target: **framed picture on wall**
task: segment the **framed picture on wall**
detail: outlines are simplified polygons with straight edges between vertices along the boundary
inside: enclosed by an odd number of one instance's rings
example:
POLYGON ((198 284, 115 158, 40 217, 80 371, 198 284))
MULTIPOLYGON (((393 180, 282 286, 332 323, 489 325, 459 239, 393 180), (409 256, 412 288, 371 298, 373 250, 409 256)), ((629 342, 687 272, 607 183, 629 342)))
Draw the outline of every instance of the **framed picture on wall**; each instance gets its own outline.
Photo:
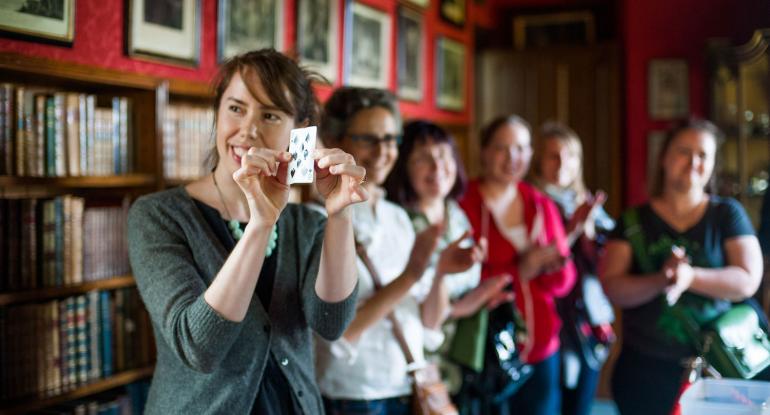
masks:
POLYGON ((336 81, 338 74, 338 51, 339 21, 339 0, 298 0, 297 7, 297 40, 296 49, 301 63, 322 75, 331 82, 336 81))
POLYGON ((514 17, 512 21, 514 46, 518 50, 533 48, 540 48, 552 46, 583 46, 595 43, 595 22, 593 13, 586 11, 570 12, 524 15, 514 17))
POLYGON ((266 48, 282 49, 283 25, 283 0, 219 0, 218 17, 218 56, 220 61, 238 54, 252 50, 266 48))
POLYGON ((466 19, 466 12, 467 8, 466 4, 466 0, 439 0, 439 12, 441 17, 445 20, 459 27, 464 26, 466 19))
POLYGON ((398 86, 397 91, 400 98, 415 101, 421 101, 423 97, 424 40, 423 16, 410 8, 400 7, 398 11, 397 24, 397 74, 398 86))
POLYGON ((451 110, 460 111, 465 108, 465 80, 466 76, 465 71, 465 46, 460 42, 444 37, 438 37, 436 45, 436 103, 439 108, 451 110))
POLYGON ((407 3, 416 6, 420 8, 427 8, 430 4, 430 0, 406 0, 407 3))
POLYGON ((200 0, 129 0, 127 19, 127 51, 129 55, 182 63, 194 66, 198 64, 200 37, 200 0))
POLYGON ((27 38, 46 42, 69 45, 73 42, 74 34, 75 0, 42 1, 22 0, 0 1, 0 30, 13 37, 27 38))
POLYGON ((648 69, 648 98, 650 118, 664 120, 669 119, 686 118, 689 114, 689 87, 687 62, 683 59, 656 59, 650 61, 648 69))
POLYGON ((351 0, 348 4, 350 13, 346 13, 346 32, 345 63, 346 83, 355 86, 381 88, 388 88, 389 73, 390 65, 389 54, 391 50, 391 22, 388 13, 351 0))

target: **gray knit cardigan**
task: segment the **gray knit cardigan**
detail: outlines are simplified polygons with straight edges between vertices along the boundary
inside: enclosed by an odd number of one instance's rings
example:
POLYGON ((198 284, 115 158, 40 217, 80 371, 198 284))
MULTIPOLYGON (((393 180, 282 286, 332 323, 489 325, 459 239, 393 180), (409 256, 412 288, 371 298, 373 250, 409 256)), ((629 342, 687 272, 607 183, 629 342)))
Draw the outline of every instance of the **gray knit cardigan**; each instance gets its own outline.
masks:
POLYGON ((276 359, 304 413, 321 414, 324 408, 316 385, 312 349, 311 328, 325 339, 338 339, 354 316, 357 288, 350 297, 338 303, 326 303, 318 297, 314 288, 318 273, 325 221, 322 215, 300 205, 288 204, 277 221, 280 233, 277 250, 277 267, 269 317, 256 294, 252 299, 245 319, 240 323, 224 319, 205 302, 203 294, 222 266, 228 254, 187 192, 180 187, 141 197, 133 205, 128 216, 128 234, 130 261, 139 291, 150 314, 157 346, 157 363, 146 408, 146 414, 249 414, 256 397, 269 354, 276 359))

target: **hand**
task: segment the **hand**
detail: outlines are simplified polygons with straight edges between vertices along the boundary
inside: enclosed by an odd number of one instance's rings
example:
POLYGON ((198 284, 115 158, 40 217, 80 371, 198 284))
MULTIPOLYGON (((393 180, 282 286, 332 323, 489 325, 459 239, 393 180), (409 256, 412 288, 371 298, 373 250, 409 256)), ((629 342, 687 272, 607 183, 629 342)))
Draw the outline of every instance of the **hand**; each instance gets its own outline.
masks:
POLYGON ((276 223, 281 212, 288 202, 289 188, 286 178, 287 178, 288 163, 291 159, 291 153, 264 148, 251 147, 241 159, 241 167, 233 173, 233 178, 247 198, 252 218, 251 219, 257 221, 263 221, 269 225, 276 223))
POLYGON ((437 224, 428 227, 417 235, 414 242, 408 263, 407 262, 406 270, 411 273, 418 280, 422 277, 430 261, 431 256, 436 249, 439 240, 444 230, 443 225, 437 224))
POLYGON ((328 215, 332 216, 344 210, 347 206, 368 200, 369 196, 362 183, 367 171, 362 167, 356 165, 353 156, 338 149, 319 149, 315 150, 313 157, 316 161, 316 188, 325 201, 325 205, 328 215))
POLYGON ((508 274, 505 274, 485 279, 475 288, 456 301, 452 305, 452 318, 458 318, 465 317, 473 314, 486 304, 489 309, 494 308, 501 303, 513 301, 513 293, 504 289, 512 282, 512 276, 508 274))
POLYGON ((443 275, 464 272, 476 263, 480 262, 484 259, 485 247, 480 243, 464 249, 460 246, 463 241, 469 237, 470 232, 466 231, 461 237, 451 243, 441 252, 436 270, 437 275, 443 275))
POLYGON ((669 285, 665 288, 666 300, 670 306, 675 304, 684 292, 688 290, 692 283, 694 278, 694 272, 693 268, 690 264, 684 248, 676 246, 672 248, 672 255, 664 265, 663 270, 664 276, 670 281, 669 285))
POLYGON ((607 200, 607 195, 604 191, 598 190, 595 195, 588 194, 585 202, 576 209, 566 226, 566 232, 571 245, 580 236, 584 233, 590 239, 594 239, 596 234, 594 221, 595 213, 607 200))
POLYGON ((519 275, 522 280, 526 281, 545 273, 551 273, 559 270, 565 265, 569 257, 561 254, 555 243, 545 246, 536 246, 521 255, 519 259, 519 275))

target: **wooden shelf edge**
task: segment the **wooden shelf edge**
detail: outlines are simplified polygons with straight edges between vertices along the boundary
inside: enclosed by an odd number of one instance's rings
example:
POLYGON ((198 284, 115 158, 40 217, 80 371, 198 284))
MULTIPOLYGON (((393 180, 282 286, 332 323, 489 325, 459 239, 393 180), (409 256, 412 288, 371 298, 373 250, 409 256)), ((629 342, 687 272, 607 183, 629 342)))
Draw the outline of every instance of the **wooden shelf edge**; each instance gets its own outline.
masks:
POLYGON ((211 99, 215 96, 209 83, 175 79, 168 80, 169 92, 172 95, 181 95, 191 97, 207 99, 211 99))
POLYGON ((46 287, 32 290, 0 293, 0 306, 4 306, 21 303, 66 297, 72 295, 82 294, 94 290, 108 290, 135 286, 135 281, 132 275, 123 275, 100 280, 85 282, 81 284, 59 287, 46 287))
POLYGON ((149 90, 154 90, 160 82, 158 78, 146 75, 85 65, 81 64, 8 52, 0 52, 0 69, 43 75, 50 77, 57 77, 92 83, 98 83, 106 85, 121 86, 149 90))
POLYGON ((142 368, 129 370, 117 374, 108 378, 96 381, 60 395, 48 398, 44 398, 17 404, 0 409, 0 414, 12 414, 23 413, 44 408, 109 390, 121 386, 125 385, 152 375, 154 370, 154 365, 142 368))
POLYGON ((87 188, 134 187, 155 185, 156 181, 155 176, 148 174, 127 174, 129 175, 105 176, 60 177, 37 177, 15 176, 0 176, 0 187, 37 186, 72 188, 87 188))

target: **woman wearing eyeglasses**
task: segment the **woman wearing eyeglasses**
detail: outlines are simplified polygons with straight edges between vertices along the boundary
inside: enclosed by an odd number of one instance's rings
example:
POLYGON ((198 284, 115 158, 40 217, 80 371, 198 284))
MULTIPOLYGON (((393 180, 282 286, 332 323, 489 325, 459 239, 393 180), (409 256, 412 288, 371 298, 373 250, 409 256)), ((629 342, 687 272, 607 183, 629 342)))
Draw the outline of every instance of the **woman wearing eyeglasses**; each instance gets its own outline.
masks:
MULTIPOLYGON (((359 283, 359 297, 356 315, 341 339, 332 342, 318 340, 316 353, 318 382, 329 414, 369 413, 410 414, 412 389, 405 356, 394 335, 393 326, 387 318, 392 311, 400 325, 409 348, 417 362, 424 360, 423 348, 436 348, 443 339, 441 333, 427 328, 439 326, 448 313, 448 300, 432 291, 432 274, 425 272, 442 232, 442 226, 431 226, 416 236, 406 211, 386 199, 381 187, 397 160, 401 129, 401 121, 395 97, 389 91, 347 87, 336 90, 326 104, 321 125, 321 137, 327 147, 339 147, 352 156, 356 164, 367 170, 366 187, 371 196, 368 203, 363 203, 351 211, 355 237, 372 263, 383 287, 375 289, 375 278, 360 259, 357 264, 359 283)), ((456 267, 462 258, 446 256, 443 263, 456 267)))

